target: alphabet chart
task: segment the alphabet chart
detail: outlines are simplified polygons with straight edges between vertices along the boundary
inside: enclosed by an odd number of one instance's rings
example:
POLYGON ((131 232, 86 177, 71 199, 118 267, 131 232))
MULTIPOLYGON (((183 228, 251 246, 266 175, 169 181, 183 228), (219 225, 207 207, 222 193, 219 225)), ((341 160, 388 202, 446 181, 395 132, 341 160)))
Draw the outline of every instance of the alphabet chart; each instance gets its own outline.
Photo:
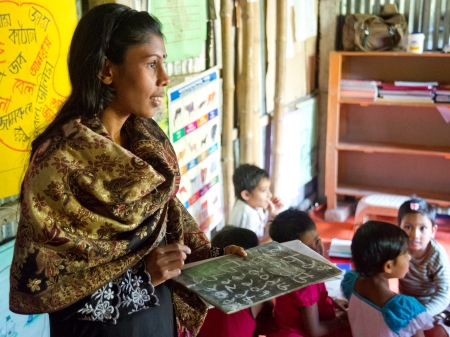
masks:
POLYGON ((32 141, 36 137, 36 132, 53 120, 60 106, 70 91, 70 85, 67 70, 67 54, 71 38, 77 21, 75 1, 63 0, 57 1, 45 0, 25 2, 21 1, 0 1, 0 158, 5 159, 0 168, 0 179, 2 187, 0 191, 0 198, 12 196, 19 193, 20 181, 25 170, 32 141))

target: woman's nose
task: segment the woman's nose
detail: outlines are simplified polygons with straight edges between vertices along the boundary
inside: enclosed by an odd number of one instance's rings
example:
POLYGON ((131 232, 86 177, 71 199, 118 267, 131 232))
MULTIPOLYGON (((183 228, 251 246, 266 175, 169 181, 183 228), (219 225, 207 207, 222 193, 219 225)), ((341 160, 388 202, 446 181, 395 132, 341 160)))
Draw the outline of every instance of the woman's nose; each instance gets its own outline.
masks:
POLYGON ((158 86, 166 86, 170 83, 170 79, 165 70, 162 66, 161 69, 158 79, 158 86))

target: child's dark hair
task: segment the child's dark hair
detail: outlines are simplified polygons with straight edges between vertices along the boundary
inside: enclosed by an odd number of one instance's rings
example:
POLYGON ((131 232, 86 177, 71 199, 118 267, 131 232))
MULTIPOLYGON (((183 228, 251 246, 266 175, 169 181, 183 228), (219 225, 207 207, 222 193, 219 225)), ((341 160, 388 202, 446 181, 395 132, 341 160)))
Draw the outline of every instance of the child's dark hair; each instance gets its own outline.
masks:
POLYGON ((236 197, 241 200, 242 200, 241 192, 246 190, 250 193, 253 191, 260 181, 260 180, 264 178, 269 179, 269 174, 265 170, 258 167, 254 165, 248 164, 242 164, 236 169, 233 175, 233 181, 235 192, 236 197))
POLYGON ((224 249, 226 247, 230 245, 236 245, 242 247, 246 249, 252 248, 258 246, 259 243, 257 235, 251 230, 244 228, 237 227, 229 225, 226 225, 225 227, 214 235, 211 241, 212 246, 224 249))
POLYGON ((394 260, 400 255, 405 253, 409 245, 409 239, 407 235, 401 228, 389 223, 381 221, 368 221, 361 226, 355 233, 352 240, 351 247, 352 257, 356 272, 365 277, 372 276, 383 272, 383 267, 386 262, 390 260, 394 260))
POLYGON ((280 243, 299 239, 302 235, 309 231, 316 229, 316 225, 307 212, 302 211, 294 208, 290 208, 278 214, 270 224, 269 230, 269 234, 272 240, 276 241, 280 243))
POLYGON ((418 213, 427 216, 431 221, 433 228, 436 224, 435 221, 436 215, 436 211, 434 206, 428 204, 424 199, 420 198, 411 198, 402 204, 399 209, 398 214, 398 225, 400 226, 401 222, 403 218, 406 214, 414 213, 418 213))

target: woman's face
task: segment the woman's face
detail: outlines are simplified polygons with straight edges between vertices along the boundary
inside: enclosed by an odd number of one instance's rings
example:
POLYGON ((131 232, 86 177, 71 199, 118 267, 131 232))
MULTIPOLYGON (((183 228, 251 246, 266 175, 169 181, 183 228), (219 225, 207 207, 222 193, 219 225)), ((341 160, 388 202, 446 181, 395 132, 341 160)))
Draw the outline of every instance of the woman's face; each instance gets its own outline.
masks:
POLYGON ((120 65, 111 64, 112 80, 111 84, 114 88, 116 93, 115 97, 108 107, 120 115, 128 115, 133 114, 138 117, 150 118, 155 115, 157 108, 161 106, 164 95, 164 87, 168 85, 170 81, 164 69, 164 61, 166 57, 166 52, 163 40, 160 36, 154 35, 149 35, 148 42, 138 45, 129 48, 126 54, 124 63, 120 65))

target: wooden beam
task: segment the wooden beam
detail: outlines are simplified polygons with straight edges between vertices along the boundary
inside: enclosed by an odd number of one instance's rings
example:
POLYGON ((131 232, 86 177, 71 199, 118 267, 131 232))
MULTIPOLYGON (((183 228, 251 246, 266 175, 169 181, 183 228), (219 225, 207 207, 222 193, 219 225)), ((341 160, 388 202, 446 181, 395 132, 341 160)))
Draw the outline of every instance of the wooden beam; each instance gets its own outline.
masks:
POLYGON ((254 100, 253 96, 255 92, 254 87, 257 83, 254 68, 255 56, 258 51, 254 49, 254 40, 255 32, 257 28, 255 22, 255 14, 259 5, 258 1, 252 0, 244 0, 242 3, 242 27, 243 37, 242 60, 242 69, 241 73, 242 85, 240 88, 240 96, 242 96, 242 104, 239 104, 238 120, 239 126, 240 154, 240 163, 254 163, 253 155, 254 143, 254 127, 251 122, 254 120, 253 108, 254 100))
POLYGON ((234 54, 232 30, 233 6, 235 0, 221 0, 221 10, 220 14, 221 18, 222 36, 222 51, 223 107, 222 132, 222 164, 224 187, 224 207, 225 223, 228 223, 229 214, 234 203, 234 189, 232 181, 234 170, 233 141, 234 115, 234 96, 235 92, 234 75, 234 54))
POLYGON ((287 16, 287 0, 277 0, 277 5, 276 10, 277 14, 276 35, 276 62, 275 85, 274 110, 273 119, 272 118, 273 126, 272 162, 272 168, 271 177, 273 189, 273 193, 276 197, 280 189, 279 182, 278 184, 279 179, 282 154, 283 123, 285 108, 285 95, 286 73, 286 50, 287 16))
POLYGON ((252 92, 253 102, 251 107, 252 119, 251 125, 253 126, 253 151, 252 156, 253 160, 252 163, 259 167, 263 166, 261 153, 262 149, 261 138, 261 130, 260 121, 261 117, 260 96, 260 86, 265 87, 265 83, 260 83, 260 54, 261 46, 260 11, 260 5, 257 1, 254 11, 254 33, 252 41, 253 43, 252 49, 254 54, 253 57, 253 73, 254 79, 252 82, 252 92))

